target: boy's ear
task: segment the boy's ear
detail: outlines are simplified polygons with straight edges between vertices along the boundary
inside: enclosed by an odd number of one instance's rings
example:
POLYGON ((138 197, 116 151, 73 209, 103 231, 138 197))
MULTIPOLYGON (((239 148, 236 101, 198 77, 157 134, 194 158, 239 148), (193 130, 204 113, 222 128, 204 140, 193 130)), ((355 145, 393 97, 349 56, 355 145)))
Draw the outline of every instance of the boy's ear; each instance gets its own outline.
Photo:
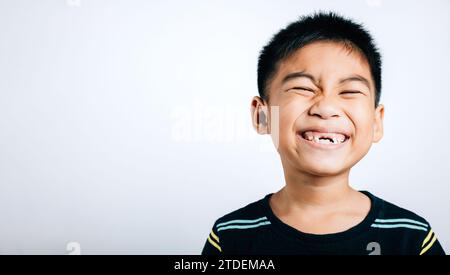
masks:
POLYGON ((380 104, 376 107, 375 112, 373 130, 374 130, 373 141, 375 143, 379 142, 383 136, 383 128, 384 110, 384 106, 381 104, 380 104))
POLYGON ((251 102, 251 111, 252 123, 254 128, 257 132, 259 134, 268 134, 269 132, 269 120, 268 107, 266 103, 263 99, 258 96, 254 96, 251 102))

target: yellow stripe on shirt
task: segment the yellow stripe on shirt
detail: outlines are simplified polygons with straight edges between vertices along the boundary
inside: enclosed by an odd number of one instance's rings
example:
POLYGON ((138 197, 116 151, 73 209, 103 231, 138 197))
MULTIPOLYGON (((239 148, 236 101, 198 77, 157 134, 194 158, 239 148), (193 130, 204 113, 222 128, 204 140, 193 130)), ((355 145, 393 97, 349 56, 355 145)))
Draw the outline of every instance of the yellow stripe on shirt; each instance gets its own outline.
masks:
POLYGON ((217 248, 221 253, 222 251, 222 250, 220 246, 209 237, 211 236, 208 236, 208 240, 210 244, 217 248))
POLYGON ((423 254, 430 249, 436 240, 436 238, 437 240, 436 235, 434 235, 433 238, 429 244, 425 247, 424 247, 420 253, 421 256, 423 254))
POLYGON ((425 245, 430 239, 433 234, 433 232, 431 229, 430 231, 426 237, 423 242, 422 247, 422 249, 425 245))
POLYGON ((211 230, 211 235, 217 242, 218 244, 219 242, 219 237, 212 231, 211 230))

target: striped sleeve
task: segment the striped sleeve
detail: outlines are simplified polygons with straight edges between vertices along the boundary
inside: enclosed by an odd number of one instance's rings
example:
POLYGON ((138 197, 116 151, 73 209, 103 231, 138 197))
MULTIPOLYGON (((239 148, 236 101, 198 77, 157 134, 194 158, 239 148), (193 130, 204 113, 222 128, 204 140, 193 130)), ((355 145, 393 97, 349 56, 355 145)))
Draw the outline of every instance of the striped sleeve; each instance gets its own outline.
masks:
POLYGON ((219 234, 216 232, 214 227, 213 227, 210 232, 205 243, 201 254, 204 255, 218 255, 222 254, 222 249, 220 241, 219 234))
POLYGON ((431 228, 432 227, 428 227, 429 229, 423 237, 423 238, 420 243, 419 255, 445 255, 445 253, 442 247, 437 239, 437 237, 435 233, 431 228))

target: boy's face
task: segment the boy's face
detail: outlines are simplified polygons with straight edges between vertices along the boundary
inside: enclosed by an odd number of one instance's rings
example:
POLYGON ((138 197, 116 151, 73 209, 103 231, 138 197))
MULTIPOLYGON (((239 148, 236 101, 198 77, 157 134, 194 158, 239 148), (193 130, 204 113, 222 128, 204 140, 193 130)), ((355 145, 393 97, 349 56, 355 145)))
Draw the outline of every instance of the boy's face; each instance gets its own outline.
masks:
MULTIPOLYGON (((382 123, 384 110, 382 104, 375 108, 375 90, 368 62, 355 50, 351 51, 342 44, 334 42, 314 42, 300 49, 287 59, 280 63, 277 71, 268 87, 270 106, 279 106, 279 141, 278 148, 284 167, 288 166, 300 171, 319 176, 326 176, 338 174, 347 171, 361 159, 368 151, 372 143, 380 140, 383 133, 383 127, 382 123)), ((257 112, 259 106, 266 104, 256 96, 252 102, 253 110, 257 112)), ((277 132, 272 129, 271 134, 277 132)), ((270 118, 270 113, 266 116, 270 118)))

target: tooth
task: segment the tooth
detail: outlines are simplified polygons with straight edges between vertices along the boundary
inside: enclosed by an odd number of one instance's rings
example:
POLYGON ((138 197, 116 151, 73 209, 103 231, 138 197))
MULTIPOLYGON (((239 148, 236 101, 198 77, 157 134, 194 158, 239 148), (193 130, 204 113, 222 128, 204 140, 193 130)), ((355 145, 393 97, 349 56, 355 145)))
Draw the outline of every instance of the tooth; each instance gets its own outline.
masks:
POLYGON ((313 137, 310 133, 306 132, 308 133, 305 133, 306 139, 310 141, 314 140, 313 139, 313 137))
POLYGON ((325 144, 337 144, 342 143, 347 139, 344 135, 336 133, 318 133, 309 131, 305 131, 307 132, 304 132, 303 136, 306 140, 318 143, 325 144))

